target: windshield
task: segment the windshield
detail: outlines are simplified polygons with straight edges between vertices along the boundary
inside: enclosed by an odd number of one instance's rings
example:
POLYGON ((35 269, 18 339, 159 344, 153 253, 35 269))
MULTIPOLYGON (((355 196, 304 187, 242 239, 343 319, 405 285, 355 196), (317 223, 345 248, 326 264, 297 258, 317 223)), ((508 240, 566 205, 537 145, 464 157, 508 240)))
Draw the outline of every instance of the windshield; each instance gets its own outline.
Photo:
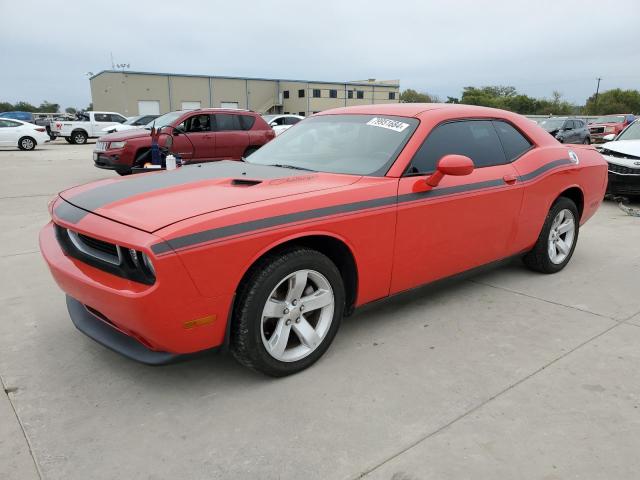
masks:
POLYGON ((266 123, 269 123, 275 119, 279 115, 263 115, 263 119, 264 119, 266 123))
POLYGON ((307 119, 270 142, 251 155, 246 161, 255 164, 285 166, 322 172, 380 176, 384 175, 411 136, 418 124, 418 119, 394 116, 358 115, 323 115, 307 119))
POLYGON ((144 127, 147 129, 151 129, 155 125, 156 129, 172 124, 178 118, 186 112, 182 111, 176 111, 174 112, 170 112, 156 118, 150 122, 144 127))
POLYGON ((136 116, 128 119, 124 122, 123 121, 122 125, 132 125, 141 118, 143 118, 140 116, 136 116))
POLYGON ((590 120, 589 123, 593 124, 606 123, 623 123, 625 118, 624 116, 602 116, 604 117, 599 117, 594 120, 590 120))
POLYGON ((640 123, 637 121, 630 125, 620 134, 616 140, 640 140, 640 123))
POLYGON ((550 119, 546 119, 540 122, 539 125, 544 129, 549 132, 556 131, 554 130, 559 130, 564 124, 566 119, 562 119, 552 118, 550 119))

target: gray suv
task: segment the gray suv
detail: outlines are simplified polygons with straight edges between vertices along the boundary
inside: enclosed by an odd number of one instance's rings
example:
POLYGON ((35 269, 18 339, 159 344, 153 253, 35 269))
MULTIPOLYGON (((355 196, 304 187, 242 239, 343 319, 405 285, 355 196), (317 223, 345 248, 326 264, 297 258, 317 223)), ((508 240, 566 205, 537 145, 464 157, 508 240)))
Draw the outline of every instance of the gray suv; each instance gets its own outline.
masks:
POLYGON ((540 122, 539 125, 562 143, 577 144, 591 144, 591 136, 585 120, 575 118, 557 117, 551 117, 540 122))

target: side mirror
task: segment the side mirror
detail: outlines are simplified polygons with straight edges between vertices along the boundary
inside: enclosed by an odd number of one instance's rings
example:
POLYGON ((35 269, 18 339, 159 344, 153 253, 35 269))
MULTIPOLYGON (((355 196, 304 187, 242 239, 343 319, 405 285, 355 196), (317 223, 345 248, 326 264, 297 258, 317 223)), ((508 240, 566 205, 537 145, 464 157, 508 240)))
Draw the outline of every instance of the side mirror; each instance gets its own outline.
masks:
POLYGON ((606 142, 613 141, 615 139, 616 135, 614 134, 608 134, 602 137, 604 141, 608 141, 606 142))
POLYGON ((473 161, 468 157, 462 155, 450 154, 442 157, 438 162, 435 172, 427 178, 425 182, 418 182, 414 188, 414 190, 423 191, 429 190, 437 186, 445 175, 456 176, 463 176, 471 174, 474 169, 473 161))
POLYGON ((272 127, 274 127, 278 126, 277 122, 271 122, 269 125, 272 127))

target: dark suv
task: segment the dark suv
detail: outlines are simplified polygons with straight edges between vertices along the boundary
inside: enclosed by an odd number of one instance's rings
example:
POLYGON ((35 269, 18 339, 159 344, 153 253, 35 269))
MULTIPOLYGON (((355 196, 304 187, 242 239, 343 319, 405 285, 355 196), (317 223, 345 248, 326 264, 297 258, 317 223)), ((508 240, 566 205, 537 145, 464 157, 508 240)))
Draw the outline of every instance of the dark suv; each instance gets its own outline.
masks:
MULTIPOLYGON (((259 114, 250 111, 218 108, 170 112, 155 119, 154 126, 162 132, 159 138, 159 145, 163 147, 168 136, 173 136, 172 152, 182 158, 185 163, 194 163, 227 159, 238 160, 249 155, 276 136, 274 131, 259 114)), ((95 167, 114 170, 119 174, 124 175, 131 173, 132 167, 141 166, 150 160, 151 138, 149 128, 129 130, 109 134, 101 137, 97 141, 93 156, 95 167)))
POLYGON ((562 143, 577 144, 591 144, 591 136, 586 121, 574 118, 558 117, 551 117, 540 122, 539 125, 562 143))

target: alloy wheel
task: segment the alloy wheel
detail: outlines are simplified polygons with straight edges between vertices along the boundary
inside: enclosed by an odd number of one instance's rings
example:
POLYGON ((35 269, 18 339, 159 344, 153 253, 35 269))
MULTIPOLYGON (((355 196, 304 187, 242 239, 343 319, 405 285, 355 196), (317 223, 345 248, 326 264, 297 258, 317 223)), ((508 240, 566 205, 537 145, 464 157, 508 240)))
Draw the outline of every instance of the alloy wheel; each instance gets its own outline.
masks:
POLYGON ((575 237, 575 219, 573 213, 567 209, 563 209, 557 214, 552 223, 548 239, 548 252, 549 258, 552 263, 557 265, 562 263, 567 258, 571 251, 575 237))

